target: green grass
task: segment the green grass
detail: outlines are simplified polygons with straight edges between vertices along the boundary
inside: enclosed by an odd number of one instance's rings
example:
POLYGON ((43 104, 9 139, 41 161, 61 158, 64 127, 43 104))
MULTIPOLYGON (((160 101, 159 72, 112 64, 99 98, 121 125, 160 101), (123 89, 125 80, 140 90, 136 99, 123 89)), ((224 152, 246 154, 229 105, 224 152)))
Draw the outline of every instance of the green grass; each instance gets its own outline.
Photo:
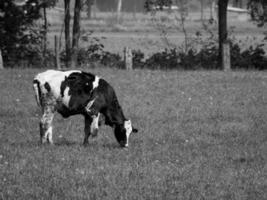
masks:
POLYGON ((98 137, 94 139, 90 138, 89 147, 82 146, 83 136, 83 118, 78 116, 66 120, 57 115, 54 121, 54 135, 55 146, 39 145, 39 126, 40 110, 36 105, 32 88, 33 75, 42 70, 32 69, 21 70, 15 69, 6 69, 0 72, 0 85, 1 89, 0 110, 0 199, 136 199, 241 199, 267 199, 267 72, 237 72, 227 73, 216 71, 185 72, 179 71, 128 71, 105 69, 90 70, 102 76, 114 86, 121 104, 127 117, 131 118, 134 125, 140 131, 135 135, 131 135, 129 149, 121 149, 116 142, 111 129, 106 127, 102 127, 98 137))

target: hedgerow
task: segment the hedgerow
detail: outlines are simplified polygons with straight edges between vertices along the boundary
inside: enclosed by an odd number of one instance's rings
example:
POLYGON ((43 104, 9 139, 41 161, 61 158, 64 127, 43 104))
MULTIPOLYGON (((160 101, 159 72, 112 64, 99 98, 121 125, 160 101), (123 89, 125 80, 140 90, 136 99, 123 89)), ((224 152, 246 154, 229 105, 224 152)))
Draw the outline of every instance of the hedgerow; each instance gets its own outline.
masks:
MULTIPOLYGON (((218 43, 216 38, 211 37, 204 40, 198 39, 197 45, 191 44, 186 52, 181 48, 176 48, 164 49, 163 51, 157 52, 145 59, 144 52, 141 50, 132 50, 133 58, 133 68, 138 69, 145 69, 176 70, 221 70, 217 63, 218 57, 218 43)), ((245 49, 243 47, 244 43, 248 43, 247 39, 241 42, 233 38, 229 41, 230 45, 231 59, 231 67, 236 70, 240 69, 251 70, 267 70, 267 58, 263 43, 249 42, 254 44, 245 49)), ((105 51, 104 46, 98 39, 87 47, 80 48, 78 52, 78 66, 84 66, 90 63, 96 63, 108 67, 121 69, 125 68, 123 58, 120 54, 105 51)), ((54 54, 52 50, 48 50, 44 59, 43 54, 38 46, 25 45, 20 52, 22 56, 13 57, 15 65, 16 64, 23 59, 29 66, 43 66, 43 60, 46 60, 46 66, 53 66, 54 54)), ((64 63, 66 59, 64 49, 60 55, 61 62, 64 63)))

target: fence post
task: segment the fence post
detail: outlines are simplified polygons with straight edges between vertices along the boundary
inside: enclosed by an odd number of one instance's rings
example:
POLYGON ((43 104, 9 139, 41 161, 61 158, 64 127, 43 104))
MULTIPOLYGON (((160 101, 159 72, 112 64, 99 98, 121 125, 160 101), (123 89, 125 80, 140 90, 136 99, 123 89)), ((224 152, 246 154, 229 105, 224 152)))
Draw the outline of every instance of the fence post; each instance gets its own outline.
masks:
POLYGON ((224 71, 230 71, 231 69, 231 61, 230 50, 230 46, 229 42, 225 42, 227 43, 223 43, 223 59, 222 63, 224 71))
POLYGON ((0 69, 4 69, 3 62, 1 48, 0 51, 0 69))
POLYGON ((60 62, 59 47, 59 41, 57 36, 55 35, 54 39, 55 47, 55 68, 60 70, 61 69, 60 62))
POLYGON ((132 51, 129 47, 125 47, 124 50, 124 58, 125 68, 128 70, 132 70, 133 68, 133 58, 132 51))

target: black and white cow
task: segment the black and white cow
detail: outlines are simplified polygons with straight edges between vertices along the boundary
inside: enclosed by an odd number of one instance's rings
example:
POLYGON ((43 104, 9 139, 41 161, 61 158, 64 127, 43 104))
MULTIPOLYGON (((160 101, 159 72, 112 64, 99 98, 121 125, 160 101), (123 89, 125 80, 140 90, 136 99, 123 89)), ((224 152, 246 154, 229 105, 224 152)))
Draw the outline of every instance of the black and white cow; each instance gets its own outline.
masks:
POLYGON ((88 138, 92 133, 92 136, 96 136, 99 128, 99 118, 101 113, 104 116, 106 125, 113 127, 115 136, 119 144, 123 147, 127 147, 129 143, 129 137, 132 132, 137 132, 137 130, 132 127, 131 121, 126 119, 120 106, 114 90, 111 85, 101 78, 93 74, 77 70, 65 71, 48 70, 44 72, 37 74, 33 82, 34 89, 37 103, 42 109, 42 117, 40 123, 40 131, 41 143, 53 143, 52 136, 52 123, 55 112, 60 113, 64 118, 81 113, 85 118, 85 126, 84 130, 85 134, 84 140, 84 144, 88 144, 88 138))

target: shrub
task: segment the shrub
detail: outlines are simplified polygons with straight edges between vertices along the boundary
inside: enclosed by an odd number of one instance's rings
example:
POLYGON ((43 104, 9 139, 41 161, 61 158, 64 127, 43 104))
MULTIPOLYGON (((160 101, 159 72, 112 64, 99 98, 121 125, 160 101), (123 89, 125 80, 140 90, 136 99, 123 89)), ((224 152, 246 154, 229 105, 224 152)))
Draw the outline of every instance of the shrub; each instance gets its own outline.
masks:
POLYGON ((108 66, 109 67, 122 69, 125 68, 124 63, 120 55, 118 54, 116 54, 108 52, 104 51, 106 52, 103 52, 102 59, 101 57, 100 63, 104 65, 104 66, 108 66))
POLYGON ((134 50, 132 51, 133 57, 133 67, 136 68, 142 68, 140 69, 144 68, 144 53, 140 50, 134 50))
MULTIPOLYGON (((201 41, 203 47, 198 50, 192 45, 190 45, 190 49, 186 52, 180 49, 172 48, 174 49, 165 49, 164 51, 155 53, 148 58, 144 60, 144 53, 140 50, 133 50, 133 68, 144 69, 142 68, 169 70, 169 69, 186 70, 197 70, 202 69, 209 70, 220 69, 217 64, 218 56, 218 47, 216 39, 210 39, 207 41, 201 41)), ((253 47, 252 45, 247 49, 243 50, 241 49, 242 43, 238 43, 235 39, 230 40, 231 61, 232 69, 253 69, 262 70, 267 69, 267 59, 263 48, 264 44, 258 44, 253 47)), ((108 67, 121 69, 125 68, 122 57, 118 54, 104 51, 104 46, 99 43, 94 43, 85 48, 78 49, 78 64, 82 65, 96 62, 108 67)), ((60 55, 64 61, 64 52, 60 55)))
POLYGON ((171 50, 166 49, 162 52, 159 52, 154 54, 149 58, 146 60, 144 64, 146 68, 153 69, 173 69, 177 68, 178 64, 178 59, 179 57, 177 53, 176 49, 169 49, 171 50))
MULTIPOLYGON (((92 64, 95 63, 99 63, 105 66, 111 67, 112 68, 116 67, 117 68, 124 68, 124 64, 122 59, 120 55, 106 51, 103 50, 104 45, 99 45, 93 44, 95 45, 90 45, 86 48, 80 48, 78 51, 77 59, 78 65, 86 65, 90 63, 92 64)), ((62 62, 65 62, 66 58, 65 51, 62 51, 60 55, 60 58, 62 62)))
MULTIPOLYGON (((159 52, 154 54, 144 62, 144 67, 151 69, 174 69, 193 70, 204 69, 209 70, 220 69, 217 62, 218 58, 218 47, 216 38, 212 36, 205 40, 198 38, 194 39, 193 43, 188 45, 189 49, 185 52, 181 47, 178 51, 176 48, 172 49, 166 49, 162 52, 159 52), (195 44, 201 44, 201 47, 198 51, 195 44)), ((241 49, 242 43, 238 43, 233 37, 230 41, 231 63, 233 69, 246 69, 267 70, 267 60, 266 53, 264 49, 264 43, 255 45, 248 48, 244 50, 241 49)), ((245 40, 244 42, 246 43, 249 41, 245 40)), ((256 43, 255 41, 252 43, 256 43)))
POLYGON ((247 49, 243 51, 241 51, 240 46, 239 48, 238 44, 232 44, 231 47, 231 58, 232 68, 235 69, 249 69, 266 70, 267 68, 267 59, 265 55, 265 52, 263 48, 264 45, 263 44, 259 44, 255 46, 256 47, 251 46, 247 49))

